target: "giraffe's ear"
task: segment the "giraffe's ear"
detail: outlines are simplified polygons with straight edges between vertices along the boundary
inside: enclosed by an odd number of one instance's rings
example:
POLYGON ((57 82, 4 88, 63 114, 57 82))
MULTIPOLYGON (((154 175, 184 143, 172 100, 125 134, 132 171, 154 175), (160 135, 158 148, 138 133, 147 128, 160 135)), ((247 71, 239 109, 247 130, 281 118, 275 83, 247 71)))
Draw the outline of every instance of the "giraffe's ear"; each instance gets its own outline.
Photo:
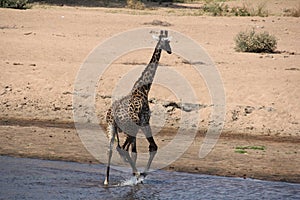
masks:
POLYGON ((155 35, 152 35, 153 39, 157 41, 159 41, 159 37, 155 35))

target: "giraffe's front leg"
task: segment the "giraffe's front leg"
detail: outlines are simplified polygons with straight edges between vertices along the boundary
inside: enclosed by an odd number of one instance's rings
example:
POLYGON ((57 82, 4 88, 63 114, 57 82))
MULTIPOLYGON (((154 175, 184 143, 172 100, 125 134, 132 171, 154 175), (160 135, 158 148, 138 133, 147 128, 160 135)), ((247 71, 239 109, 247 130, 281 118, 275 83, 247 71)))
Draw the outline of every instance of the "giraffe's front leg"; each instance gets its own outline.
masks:
POLYGON ((148 125, 144 127, 143 126, 142 130, 144 133, 149 143, 149 157, 148 162, 143 173, 141 174, 144 176, 146 176, 149 171, 150 168, 153 160, 157 152, 158 147, 157 146, 152 135, 152 133, 151 129, 149 125, 148 125))

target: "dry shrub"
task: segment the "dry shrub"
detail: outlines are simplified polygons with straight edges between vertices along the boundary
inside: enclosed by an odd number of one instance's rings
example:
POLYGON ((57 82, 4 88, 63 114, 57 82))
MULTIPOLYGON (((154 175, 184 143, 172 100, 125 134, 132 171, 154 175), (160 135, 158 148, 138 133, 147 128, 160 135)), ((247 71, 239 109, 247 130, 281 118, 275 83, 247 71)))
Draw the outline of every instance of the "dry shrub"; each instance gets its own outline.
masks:
POLYGON ((145 9, 145 4, 143 3, 139 0, 127 0, 127 8, 134 9, 142 10, 145 9))
POLYGON ((287 16, 296 17, 300 17, 300 3, 297 5, 299 6, 291 9, 285 9, 284 11, 284 15, 287 16))
POLYGON ((235 38, 235 43, 236 45, 235 49, 240 52, 248 52, 261 53, 263 52, 270 53, 274 52, 277 46, 277 40, 275 36, 271 35, 267 32, 257 33, 253 30, 249 31, 243 31, 239 32, 235 38))
POLYGON ((202 8, 204 12, 210 13, 214 16, 222 16, 229 12, 228 5, 223 4, 225 3, 214 2, 216 1, 212 1, 207 3, 202 7, 202 8))
POLYGON ((0 0, 0 7, 7 8, 23 9, 25 9, 29 8, 28 3, 27 5, 28 1, 29 0, 0 0))

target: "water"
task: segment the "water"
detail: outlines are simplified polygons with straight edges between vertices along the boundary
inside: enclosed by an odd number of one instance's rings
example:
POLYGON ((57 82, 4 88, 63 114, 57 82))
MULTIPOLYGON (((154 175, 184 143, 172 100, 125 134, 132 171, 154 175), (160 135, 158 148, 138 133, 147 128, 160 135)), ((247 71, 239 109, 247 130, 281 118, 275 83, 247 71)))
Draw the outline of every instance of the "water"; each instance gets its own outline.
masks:
POLYGON ((86 199, 163 199, 264 199, 300 199, 300 184, 296 184, 281 182, 264 181, 249 179, 232 178, 211 176, 176 172, 168 172, 161 170, 151 173, 143 182, 144 184, 133 185, 130 174, 125 174, 118 171, 112 170, 111 177, 111 181, 114 185, 119 184, 124 186, 118 186, 104 187, 103 184, 105 168, 103 165, 93 165, 68 162, 39 160, 35 159, 16 158, 0 156, 0 199, 86 199))

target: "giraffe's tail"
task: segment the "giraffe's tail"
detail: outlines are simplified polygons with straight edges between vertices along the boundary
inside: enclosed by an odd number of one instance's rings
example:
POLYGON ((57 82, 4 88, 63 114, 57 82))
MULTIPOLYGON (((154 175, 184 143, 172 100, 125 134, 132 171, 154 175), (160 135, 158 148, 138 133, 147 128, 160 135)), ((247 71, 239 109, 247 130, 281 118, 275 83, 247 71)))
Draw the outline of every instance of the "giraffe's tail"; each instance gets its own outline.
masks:
POLYGON ((107 129, 106 134, 108 141, 111 141, 112 138, 115 133, 114 134, 115 129, 113 125, 112 124, 108 124, 108 125, 107 129))
POLYGON ((106 121, 108 125, 107 128, 106 135, 108 140, 110 141, 114 134, 115 129, 113 121, 112 112, 112 108, 109 108, 106 114, 106 121))

